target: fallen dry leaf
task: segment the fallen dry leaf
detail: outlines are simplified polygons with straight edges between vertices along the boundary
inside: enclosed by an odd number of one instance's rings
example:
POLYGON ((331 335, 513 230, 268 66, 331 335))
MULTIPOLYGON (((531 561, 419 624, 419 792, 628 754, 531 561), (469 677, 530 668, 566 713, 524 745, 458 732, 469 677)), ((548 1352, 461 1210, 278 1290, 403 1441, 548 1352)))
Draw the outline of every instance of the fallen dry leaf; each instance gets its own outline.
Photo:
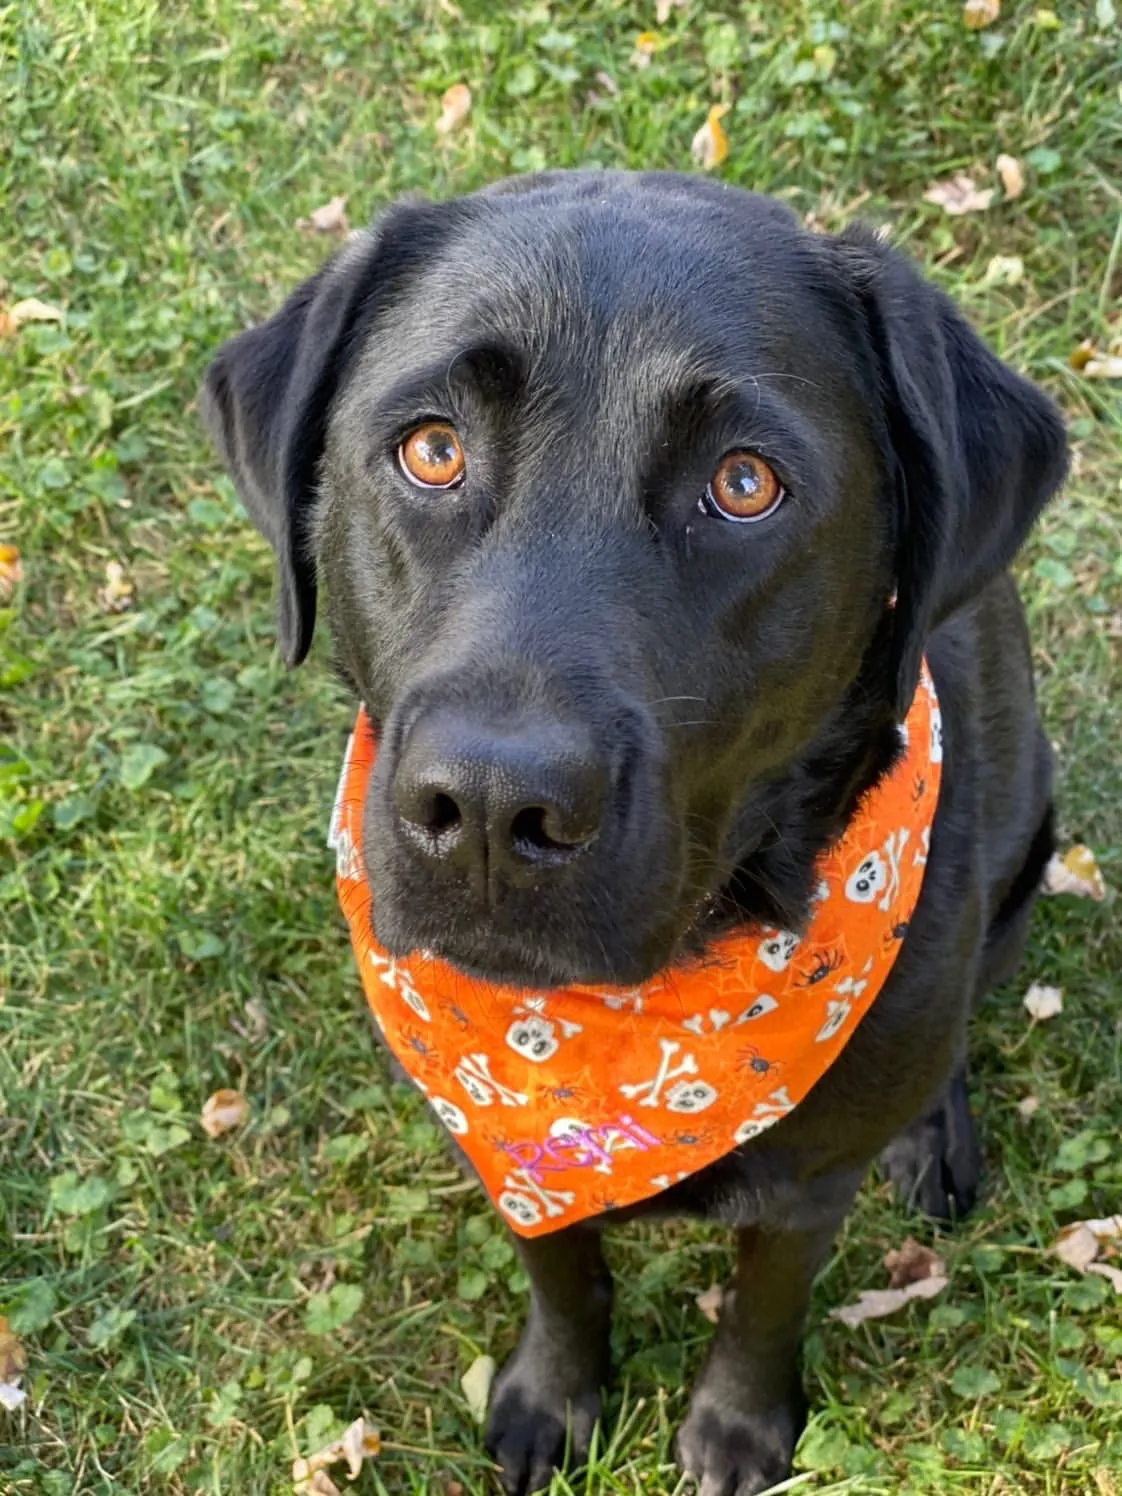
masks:
POLYGON ((949 216, 959 216, 988 209, 995 194, 995 188, 978 189, 973 178, 964 173, 958 173, 951 177, 935 183, 923 194, 924 200, 941 207, 949 216))
POLYGON ((349 230, 345 212, 346 196, 337 196, 312 212, 307 219, 298 219, 296 225, 298 229, 309 230, 324 234, 335 233, 345 233, 349 230))
POLYGON ((1099 1496, 1117 1496, 1117 1489, 1108 1471, 1102 1467, 1097 1467, 1092 1472, 1099 1496))
POLYGON ((361 1470, 364 1459, 377 1457, 381 1449, 381 1435, 360 1417, 348 1427, 343 1436, 306 1457, 299 1457, 293 1461, 291 1469, 292 1480, 299 1491, 306 1493, 318 1493, 322 1496, 331 1496, 323 1480, 329 1482, 331 1490, 337 1489, 325 1473, 327 1468, 336 1463, 346 1462, 351 1480, 356 1479, 361 1470))
POLYGON ((472 96, 469 87, 461 82, 449 87, 442 96, 442 111, 434 126, 438 134, 448 135, 467 119, 472 106, 472 96))
POLYGON ((1022 1118, 1027 1120, 1033 1116, 1039 1108, 1041 1104, 1038 1097, 1030 1094, 1024 1097, 1021 1101, 1017 1103, 1017 1109, 1018 1113, 1022 1118))
POLYGON ((724 1299, 724 1291, 719 1284, 715 1283, 695 1298, 695 1304, 709 1322, 714 1324, 718 1322, 724 1299))
POLYGON ((919 1279, 901 1288, 863 1291, 854 1303, 831 1311, 829 1317, 839 1320, 852 1329, 869 1320, 885 1317, 897 1311, 912 1299, 931 1299, 947 1287, 948 1279, 944 1276, 932 1276, 919 1279))
POLYGON ((1098 355, 1088 359, 1084 365, 1081 371, 1085 378, 1092 379, 1122 379, 1122 356, 1114 355, 1098 355))
POLYGON ((1087 1267, 1086 1272, 1102 1276, 1111 1282, 1117 1294, 1122 1294, 1122 1270, 1109 1264, 1098 1262, 1094 1262, 1087 1267))
POLYGON ((0 1315, 0 1406, 10 1412, 18 1410, 28 1395, 18 1385, 26 1367, 26 1353, 19 1338, 10 1328, 6 1318, 0 1315))
POLYGON ((1045 870, 1042 883, 1042 892, 1048 895, 1069 894, 1101 901, 1105 898, 1106 890, 1105 881, 1091 849, 1082 844, 1076 844, 1061 856, 1057 854, 1051 858, 1045 870))
POLYGON ((1072 1223, 1063 1229, 1052 1246, 1052 1252, 1068 1265, 1083 1273, 1093 1273, 1103 1277, 1112 1283, 1117 1293, 1122 1294, 1122 1270, 1109 1264, 1097 1260, 1104 1246, 1122 1241, 1122 1214, 1108 1217, 1089 1219, 1072 1223))
POLYGON ((267 1037, 269 1030, 269 1024, 267 1011, 262 1001, 255 997, 247 1000, 245 1004, 245 1014, 249 1024, 249 1034, 254 1041, 261 1042, 267 1037))
POLYGON ((381 1446, 380 1434, 376 1430, 368 1429, 363 1418, 359 1417, 344 1432, 341 1442, 343 1455, 347 1463, 349 1476, 352 1481, 359 1475, 364 1459, 378 1456, 381 1446))
POLYGON ((116 561, 111 561, 106 564, 106 586, 97 590, 97 599, 105 611, 117 613, 127 611, 132 607, 135 597, 133 584, 127 577, 124 567, 116 561))
POLYGON ((890 1289, 897 1289, 933 1277, 946 1278, 946 1265, 938 1254, 909 1236, 904 1241, 899 1248, 891 1250, 884 1257, 883 1264, 889 1273, 890 1289))
POLYGON ((1018 256, 1009 256, 995 255, 988 261, 983 283, 989 285, 1017 285, 1023 280, 1025 267, 1022 258, 1018 256))
POLYGON ((26 1353, 18 1336, 10 1328, 6 1317, 0 1316, 0 1382, 11 1382, 26 1369, 26 1353))
POLYGON ((491 1386, 496 1372, 496 1362, 491 1356, 484 1354, 475 1359, 461 1378, 460 1385, 472 1417, 477 1424, 482 1424, 485 1418, 491 1386))
POLYGON ((682 9, 688 4, 690 0, 657 0, 655 12, 656 24, 661 25, 665 24, 674 8, 682 9))
POLYGON ((657 32, 649 31, 637 34, 634 49, 629 59, 630 65, 640 69, 649 67, 653 55, 659 44, 660 39, 657 32))
POLYGON ((340 1490, 327 1472, 321 1469, 314 1473, 304 1487, 309 1496, 341 1496, 340 1490))
POLYGON ((1063 1008, 1063 992, 1061 988, 1034 983, 1030 987, 1023 1000, 1024 1007, 1035 1021, 1045 1021, 1061 1013, 1063 1008))
POLYGON ((23 324, 33 322, 60 322, 64 320, 64 314, 62 310, 37 298, 32 297, 20 301, 7 308, 0 307, 0 336, 8 336, 16 333, 23 324))
POLYGON ((250 1113, 249 1103, 238 1091, 230 1089, 220 1089, 206 1099, 200 1117, 200 1123, 209 1137, 215 1139, 227 1132, 244 1124, 250 1113))
POLYGON ((962 14, 964 26, 969 30, 978 30, 986 28, 997 20, 1000 13, 1000 0, 965 0, 962 14))
POLYGON ((1018 198, 1024 191, 1024 180, 1023 169, 1019 160, 1011 155, 1004 153, 997 155, 995 168, 1001 181, 1005 198, 1011 200, 1018 198))
POLYGON ((1068 362, 1070 367, 1077 372, 1081 372, 1085 367, 1096 355, 1096 349, 1093 340, 1085 339, 1070 353, 1068 362))
POLYGON ((1053 1247, 1054 1254, 1070 1266, 1082 1272, 1097 1258, 1099 1250, 1098 1239, 1085 1222, 1077 1222, 1062 1231, 1053 1247))
POLYGON ((731 106, 719 103, 710 108, 705 122, 695 134, 691 143, 691 155, 705 171, 712 170, 721 165, 728 157, 729 149, 727 136, 720 122, 731 106))
POLYGON ((0 601, 5 601, 10 597, 16 585, 22 578, 23 574, 19 550, 15 544, 0 544, 0 601))

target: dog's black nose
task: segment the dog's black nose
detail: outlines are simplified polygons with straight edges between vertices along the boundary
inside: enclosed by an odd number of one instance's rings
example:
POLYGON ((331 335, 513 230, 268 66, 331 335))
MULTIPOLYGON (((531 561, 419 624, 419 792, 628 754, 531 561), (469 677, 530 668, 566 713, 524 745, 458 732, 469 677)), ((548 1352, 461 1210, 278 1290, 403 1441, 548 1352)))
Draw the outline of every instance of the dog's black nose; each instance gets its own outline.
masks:
POLYGON ((496 874, 524 885, 575 859, 599 833, 606 807, 611 774, 597 756, 589 734, 577 725, 560 721, 545 721, 486 724, 458 710, 436 708, 423 715, 407 734, 394 779, 393 796, 402 832, 431 864, 460 870, 482 897, 496 874))

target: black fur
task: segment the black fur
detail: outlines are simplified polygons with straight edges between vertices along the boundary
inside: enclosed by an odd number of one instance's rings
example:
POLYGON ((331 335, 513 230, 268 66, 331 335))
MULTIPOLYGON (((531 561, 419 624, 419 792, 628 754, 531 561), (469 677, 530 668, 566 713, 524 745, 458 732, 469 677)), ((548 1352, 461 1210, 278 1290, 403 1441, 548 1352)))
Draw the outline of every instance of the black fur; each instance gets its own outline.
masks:
MULTIPOLYGON (((281 649, 294 664, 308 651, 321 577, 340 665, 380 727, 382 743, 365 815, 378 938, 397 954, 424 946, 492 980, 536 986, 640 981, 739 920, 796 926, 806 918, 816 857, 889 764, 925 652, 939 688, 945 731, 944 780, 923 892, 889 983, 833 1068, 780 1126, 626 1215, 679 1211, 723 1220, 739 1231, 739 1273, 679 1442, 704 1496, 749 1496, 784 1475, 804 1416, 797 1353, 810 1283, 868 1165, 878 1154, 904 1194, 939 1216, 970 1206, 977 1186, 977 1147, 965 1102, 965 1025, 972 1003, 1016 965, 1049 835, 1050 755, 1035 711, 1024 617, 1006 568, 1066 468, 1064 430, 1051 403, 986 350, 951 304, 900 256, 865 231, 817 239, 772 201, 676 175, 551 173, 507 183, 455 203, 401 206, 351 244, 269 322, 228 344, 207 375, 203 409, 251 515, 278 550, 281 649), (747 445, 767 457, 791 495, 767 522, 737 527, 698 510, 698 499, 721 454, 747 445), (413 425, 437 417, 456 424, 469 458, 465 485, 449 493, 418 493, 397 468, 396 446, 413 425), (402 780, 425 784, 437 742, 464 812, 451 830, 402 804, 402 780), (548 813, 528 842, 509 843, 521 801, 504 802, 501 838, 477 806, 493 809, 500 779, 548 813), (571 810, 577 782, 596 836, 547 835, 571 810), (539 745, 569 743, 565 764, 539 745)), ((519 1244, 533 1286, 529 1326, 496 1385, 488 1434, 510 1493, 541 1485, 563 1450, 568 1417, 577 1455, 587 1444, 606 1374, 610 1286, 598 1251, 599 1222, 519 1244)))

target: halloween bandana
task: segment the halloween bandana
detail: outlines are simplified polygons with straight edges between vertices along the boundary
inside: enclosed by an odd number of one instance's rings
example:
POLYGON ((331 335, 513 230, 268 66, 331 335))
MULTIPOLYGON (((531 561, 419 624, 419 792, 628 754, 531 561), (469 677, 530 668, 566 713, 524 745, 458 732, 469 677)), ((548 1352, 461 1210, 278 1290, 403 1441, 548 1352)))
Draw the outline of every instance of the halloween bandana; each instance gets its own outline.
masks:
POLYGON ((919 897, 937 800, 942 760, 941 719, 927 667, 901 732, 905 750, 894 769, 865 796, 843 837, 820 857, 811 923, 802 934, 772 927, 745 928, 713 944, 703 961, 667 970, 634 988, 575 987, 540 992, 499 986, 471 978, 426 952, 395 960, 373 938, 371 897, 362 857, 362 809, 377 742, 363 710, 348 745, 328 842, 337 854, 337 886, 370 1008, 387 1044, 469 1159, 497 1207, 515 1231, 529 1238, 652 1196, 758 1135, 792 1111, 833 1063, 882 988, 919 897))

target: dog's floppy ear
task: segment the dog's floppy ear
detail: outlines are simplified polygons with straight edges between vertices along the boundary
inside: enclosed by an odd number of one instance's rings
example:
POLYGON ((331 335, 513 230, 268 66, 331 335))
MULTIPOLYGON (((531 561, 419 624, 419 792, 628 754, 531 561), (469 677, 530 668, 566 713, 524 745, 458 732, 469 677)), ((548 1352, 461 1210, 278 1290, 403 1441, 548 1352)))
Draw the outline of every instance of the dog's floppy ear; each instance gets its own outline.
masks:
POLYGON ((380 307, 397 293, 418 259, 430 255, 452 227, 459 205, 405 202, 392 209, 370 231, 359 234, 296 291, 271 319, 233 338, 219 352, 207 372, 200 395, 202 416, 252 520, 273 546, 277 556, 278 644, 288 665, 299 665, 310 648, 316 614, 316 563, 311 547, 310 524, 318 471, 333 400, 380 307))
POLYGON ((911 704, 928 635, 938 624, 1009 565, 1042 507, 1063 480, 1067 463, 1066 436, 1058 411, 1045 395, 999 360, 972 330, 950 300, 921 277, 905 259, 865 229, 851 229, 832 243, 855 290, 877 365, 896 505, 896 584, 890 685, 897 714, 902 717, 911 704))

